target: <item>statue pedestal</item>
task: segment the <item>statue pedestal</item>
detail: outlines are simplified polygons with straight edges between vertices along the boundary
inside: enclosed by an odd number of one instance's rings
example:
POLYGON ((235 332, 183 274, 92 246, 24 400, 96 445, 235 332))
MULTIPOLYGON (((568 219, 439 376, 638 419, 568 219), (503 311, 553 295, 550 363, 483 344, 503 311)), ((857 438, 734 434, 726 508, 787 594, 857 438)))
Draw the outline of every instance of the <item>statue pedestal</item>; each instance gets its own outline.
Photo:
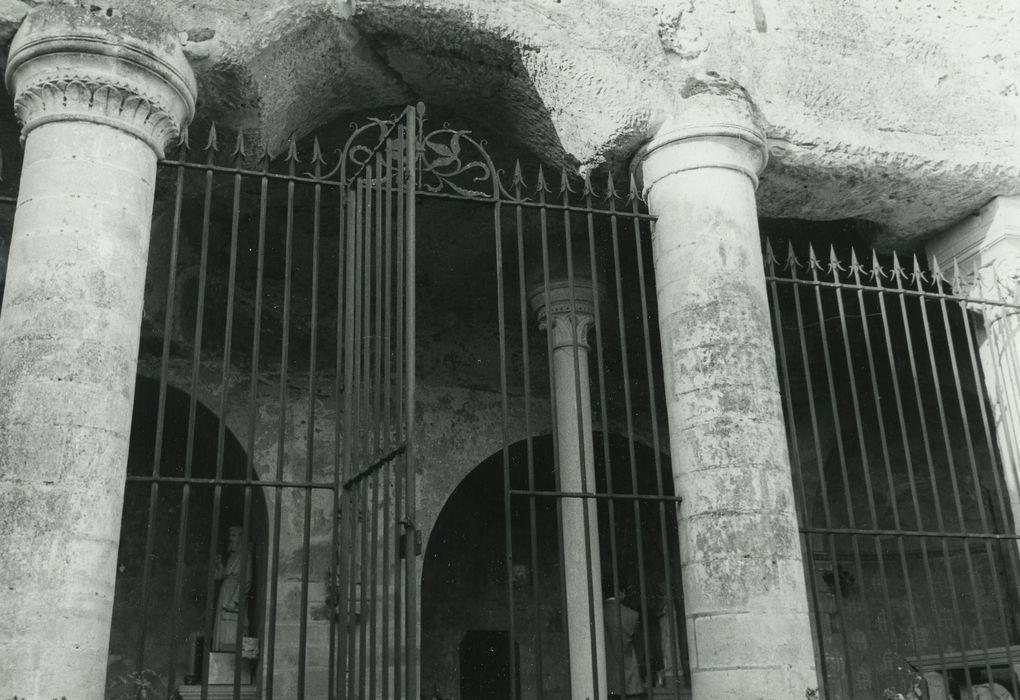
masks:
MULTIPOLYGON (((234 684, 236 654, 232 652, 210 652, 207 657, 207 662, 209 671, 208 676, 209 685, 218 684, 234 684)), ((251 660, 241 658, 240 663, 241 667, 240 680, 241 685, 251 685, 254 681, 252 671, 253 664, 251 660)))
MULTIPOLYGON (((235 697, 234 693, 235 663, 236 656, 234 652, 210 652, 206 658, 208 669, 208 683, 207 696, 208 700, 231 700, 235 697)), ((257 694, 252 669, 254 665, 253 660, 241 659, 239 694, 240 700, 255 700, 257 694)), ((202 683, 178 686, 177 694, 181 700, 200 700, 202 696, 202 683)))
MULTIPOLYGON (((233 685, 215 685, 209 684, 206 697, 210 700, 231 700, 235 697, 233 685)), ((200 700, 202 696, 202 685, 181 685, 177 691, 177 696, 182 700, 200 700)), ((240 700, 257 700, 256 687, 252 685, 241 685, 239 692, 240 700)))

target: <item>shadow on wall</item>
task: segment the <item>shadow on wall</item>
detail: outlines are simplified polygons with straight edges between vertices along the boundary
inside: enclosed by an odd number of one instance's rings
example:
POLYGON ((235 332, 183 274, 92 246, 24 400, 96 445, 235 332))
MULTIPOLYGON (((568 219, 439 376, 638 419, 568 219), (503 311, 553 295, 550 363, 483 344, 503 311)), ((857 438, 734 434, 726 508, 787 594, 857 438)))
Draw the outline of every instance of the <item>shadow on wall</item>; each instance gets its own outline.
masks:
MULTIPOLYGON (((506 513, 504 505, 504 467, 502 453, 497 453, 476 466, 451 494, 432 531, 424 557, 421 594, 421 627, 422 631, 421 686, 426 694, 454 700, 473 700, 465 685, 468 680, 460 660, 465 641, 482 631, 496 632, 510 630, 509 591, 513 591, 513 620, 518 660, 519 695, 523 698, 538 697, 539 684, 544 698, 569 698, 568 661, 560 562, 561 558, 557 498, 515 496, 510 514, 510 522, 514 570, 508 577, 506 558, 506 513)), ((616 499, 600 501, 598 519, 604 582, 594 581, 596 595, 608 594, 614 565, 620 590, 646 591, 645 610, 650 640, 659 636, 657 612, 671 596, 679 625, 683 619, 677 547, 675 507, 672 503, 616 499), (667 594, 667 570, 672 595, 667 594)), ((606 469, 601 433, 595 433, 597 490, 607 491, 607 472, 611 474, 614 493, 674 495, 668 458, 659 457, 662 491, 656 473, 656 452, 636 444, 633 477, 627 439, 608 436, 610 470, 606 469)), ((533 470, 529 468, 527 443, 518 442, 509 449, 510 485, 515 489, 555 490, 552 436, 533 439, 533 470)), ((648 658, 653 670, 661 670, 664 663, 658 644, 650 642, 648 658)), ((509 697, 508 679, 502 688, 487 690, 488 697, 509 697)), ((669 656, 683 657, 679 647, 669 656)))
MULTIPOLYGON (((107 680, 107 699, 134 699, 139 688, 151 683, 148 698, 165 698, 194 671, 192 649, 197 636, 207 634, 207 604, 215 606, 216 582, 211 579, 217 556, 227 559, 228 527, 243 524, 246 488, 239 486, 216 487, 209 483, 155 482, 150 478, 154 473, 159 395, 159 382, 141 377, 137 381, 121 533, 107 680)), ((206 479, 215 478, 219 462, 223 479, 244 479, 248 457, 239 442, 212 412, 180 390, 167 387, 158 474, 163 477, 206 479), (189 431, 191 435, 190 465, 188 457, 189 431)), ((267 510, 261 487, 249 489, 249 538, 253 560, 253 585, 248 600, 250 626, 246 636, 261 637, 266 562, 267 510)))

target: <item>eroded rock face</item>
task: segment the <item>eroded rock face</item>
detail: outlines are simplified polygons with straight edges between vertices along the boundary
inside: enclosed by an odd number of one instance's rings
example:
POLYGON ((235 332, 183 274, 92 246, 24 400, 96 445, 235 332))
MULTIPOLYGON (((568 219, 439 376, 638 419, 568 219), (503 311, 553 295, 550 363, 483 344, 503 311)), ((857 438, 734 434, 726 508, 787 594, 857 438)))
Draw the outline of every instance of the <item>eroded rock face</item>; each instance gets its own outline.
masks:
MULTIPOLYGON (((173 11, 181 41, 200 79, 200 117, 245 130, 271 151, 278 151, 292 134, 303 135, 341 115, 371 112, 389 114, 397 106, 421 99, 433 107, 449 108, 506 136, 507 140, 557 165, 623 164, 664 118, 685 109, 684 93, 704 75, 720 75, 745 89, 760 110, 772 142, 772 163, 764 175, 758 201, 764 216, 830 219, 853 217, 872 220, 884 227, 878 245, 909 245, 963 217, 995 195, 1020 193, 1020 145, 1017 141, 1020 57, 1013 39, 1020 31, 1020 12, 1005 0, 904 0, 877 8, 866 0, 790 4, 767 0, 709 3, 702 0, 630 0, 492 3, 479 0, 249 0, 178 0, 173 11)), ((6 0, 0 4, 0 42, 25 12, 27 4, 6 0)), ((103 0, 116 10, 137 0, 103 0)))

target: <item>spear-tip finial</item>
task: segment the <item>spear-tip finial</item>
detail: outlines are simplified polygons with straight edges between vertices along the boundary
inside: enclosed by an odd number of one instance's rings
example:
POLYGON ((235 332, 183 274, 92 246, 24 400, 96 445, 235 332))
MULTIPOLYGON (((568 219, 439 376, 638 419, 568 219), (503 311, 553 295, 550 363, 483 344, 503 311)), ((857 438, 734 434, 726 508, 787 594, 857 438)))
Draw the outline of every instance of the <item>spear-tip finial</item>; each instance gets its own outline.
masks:
POLYGON ((770 270, 774 269, 775 264, 778 262, 773 249, 770 238, 765 238, 765 251, 764 260, 765 264, 770 270))
POLYGON ((921 267, 916 253, 912 253, 912 265, 911 280, 916 284, 927 282, 927 278, 921 267))
POLYGON ((536 191, 543 192, 548 192, 550 191, 544 174, 544 170, 541 162, 538 167, 537 179, 536 186, 536 191))
POLYGON ((783 270, 795 270, 801 265, 796 256, 792 242, 793 241, 788 241, 787 253, 787 257, 783 270))
POLYGON ((830 245, 829 261, 827 267, 828 272, 834 279, 838 279, 838 272, 845 272, 846 270, 836 253, 834 245, 830 245))
POLYGON ((860 262, 858 257, 857 257, 855 248, 851 245, 850 254, 850 263, 849 270, 855 279, 859 279, 864 269, 860 262))
POLYGON ((632 170, 629 175, 629 186, 628 201, 636 199, 640 200, 639 188, 638 188, 635 175, 632 170))
POLYGON ((951 287, 952 293, 956 296, 962 296, 963 283, 961 277, 961 272, 959 266, 958 261, 954 256, 952 266, 952 280, 951 287))
POLYGON ((945 277, 942 269, 936 257, 933 253, 931 259, 931 270, 932 280, 935 281, 941 289, 942 283, 948 283, 948 281, 945 277))
POLYGON ((238 129, 236 136, 235 145, 232 154, 233 156, 243 158, 248 155, 245 149, 243 130, 238 129))
POLYGON ((877 281, 880 285, 881 279, 886 276, 885 272, 879 263, 876 251, 872 250, 871 271, 869 276, 872 281, 877 281))
POLYGON ((583 176, 583 184, 582 193, 585 197, 589 197, 593 196, 593 192, 591 180, 590 175, 590 170, 585 169, 583 176))
POLYGON ((190 135, 189 126, 185 126, 179 133, 178 142, 178 149, 186 151, 190 149, 190 135))
POLYGON ((813 244, 809 243, 808 248, 808 268, 814 271, 822 271, 823 269, 821 264, 813 248, 813 244))
POLYGON ((611 168, 610 170, 607 170, 607 176, 606 193, 605 198, 608 200, 615 200, 619 198, 611 168))
POLYGON ((560 183, 560 194, 575 193, 575 191, 570 184, 567 170, 565 166, 561 166, 560 173, 561 178, 560 183))
POLYGON ((906 279, 906 274, 897 254, 894 250, 893 255, 892 271, 891 276, 899 281, 906 279))
POLYGON ((325 165, 325 160, 323 155, 318 137, 316 135, 313 139, 313 146, 312 163, 318 165, 325 165))
POLYGON ((297 151, 297 145, 293 134, 292 133, 288 140, 288 152, 285 160, 288 162, 295 163, 300 162, 297 151))
POLYGON ((516 159, 511 184, 516 188, 524 188, 525 185, 521 165, 519 159, 516 159))
POLYGON ((218 140, 215 122, 211 122, 207 142, 204 150, 211 151, 218 151, 218 140))

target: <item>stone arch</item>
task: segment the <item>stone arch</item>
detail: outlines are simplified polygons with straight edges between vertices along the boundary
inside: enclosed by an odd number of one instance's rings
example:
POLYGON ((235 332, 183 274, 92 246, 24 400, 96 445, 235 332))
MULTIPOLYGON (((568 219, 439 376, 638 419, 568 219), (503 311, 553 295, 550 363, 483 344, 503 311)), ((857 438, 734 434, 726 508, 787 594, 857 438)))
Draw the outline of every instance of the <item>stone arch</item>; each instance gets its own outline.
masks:
MULTIPOLYGON (((429 536, 422 562, 421 605, 422 655, 422 688, 429 693, 435 688, 441 697, 459 698, 458 644, 468 630, 508 630, 507 606, 506 537, 503 489, 503 454, 500 450, 478 463, 450 493, 429 536)), ((558 525, 554 498, 536 498, 535 530, 538 546, 534 559, 531 555, 531 513, 527 499, 518 497, 511 513, 511 533, 515 562, 528 567, 524 581, 515 581, 515 621, 520 658, 520 688, 525 698, 538 686, 534 629, 539 625, 543 631, 543 689, 550 693, 566 688, 567 654, 560 599, 558 525), (537 575, 538 587, 532 590, 532 574, 537 575), (540 603, 537 612, 533 604, 536 595, 540 603)), ((661 530, 657 503, 645 501, 639 507, 643 518, 640 537, 644 567, 642 576, 637 573, 637 533, 633 502, 619 501, 613 510, 618 584, 639 588, 642 582, 650 591, 664 580, 664 568, 656 563, 665 545, 672 563, 671 579, 676 595, 680 595, 675 511, 669 503, 662 508, 667 530, 661 530)), ((552 468, 553 443, 551 434, 533 437, 535 489, 553 491, 556 482, 552 468)), ((609 435, 615 492, 631 492, 629 479, 628 440, 617 435, 609 435)), ((637 493, 655 493, 654 450, 635 443, 637 493)), ((527 442, 522 439, 509 447, 511 487, 524 489, 528 484, 527 442)), ((610 508, 599 508, 604 577, 611 580, 610 508)), ((662 487, 667 495, 674 493, 668 457, 661 455, 662 487)), ((606 490, 604 461, 600 450, 596 450, 600 492, 606 490)), ((600 592, 606 582, 593 582, 600 592)), ((596 433, 596 445, 601 445, 601 433, 596 433)))
MULTIPOLYGON (((204 632, 206 624, 207 581, 217 491, 212 484, 196 482, 187 487, 187 528, 182 551, 179 538, 185 500, 183 483, 163 482, 155 492, 149 482, 129 480, 125 490, 107 682, 108 693, 135 688, 126 679, 131 672, 151 672, 157 689, 174 675, 173 686, 165 688, 168 693, 184 682, 192 667, 190 653, 196 635, 204 632), (180 567, 182 586, 175 627, 170 630, 176 568, 180 567), (147 601, 143 589, 145 556, 151 521, 153 542, 147 601), (145 645, 140 648, 144 628, 145 645)), ((222 479, 244 479, 249 456, 229 426, 222 426, 222 448, 220 442, 221 420, 198 399, 193 430, 191 477, 198 480, 214 478, 222 449, 222 479)), ((128 476, 148 476, 153 473, 160 388, 159 381, 139 376, 136 385, 133 423, 128 460, 128 476)), ((269 526, 266 499, 260 486, 248 491, 248 515, 254 578, 249 601, 249 636, 260 637, 264 621, 269 526)), ((168 384, 164 406, 163 441, 159 466, 161 477, 185 477, 190 395, 168 384)), ((219 488, 219 514, 216 538, 218 555, 226 557, 227 528, 244 520, 245 489, 236 485, 219 488)))

